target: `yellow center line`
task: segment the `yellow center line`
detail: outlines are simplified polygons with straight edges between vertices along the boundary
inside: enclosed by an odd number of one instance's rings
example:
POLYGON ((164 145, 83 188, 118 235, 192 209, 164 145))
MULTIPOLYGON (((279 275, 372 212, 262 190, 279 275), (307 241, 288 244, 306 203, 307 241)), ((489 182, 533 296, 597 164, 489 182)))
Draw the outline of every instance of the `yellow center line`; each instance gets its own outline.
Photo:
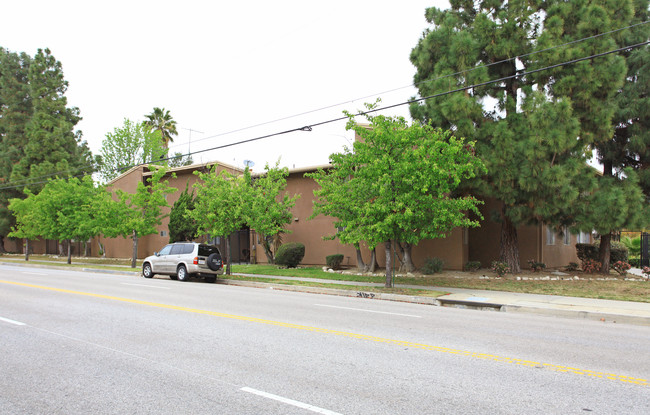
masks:
POLYGON ((1 283, 40 289, 123 302, 154 307, 181 311, 243 321, 308 331, 339 336, 412 348, 439 352, 474 358, 549 370, 629 383, 648 387, 650 383, 647 379, 637 378, 565 366, 481 353, 424 344, 341 331, 270 320, 185 307, 132 299, 64 289, 17 282, 0 280, 1 283))

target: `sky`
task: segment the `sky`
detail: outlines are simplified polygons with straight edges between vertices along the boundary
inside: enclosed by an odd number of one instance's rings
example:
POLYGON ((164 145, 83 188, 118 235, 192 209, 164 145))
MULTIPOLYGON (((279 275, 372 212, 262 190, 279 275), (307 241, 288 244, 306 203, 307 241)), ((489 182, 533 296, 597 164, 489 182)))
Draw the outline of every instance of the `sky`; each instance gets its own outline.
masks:
MULTIPOLYGON (((385 106, 401 103, 416 95, 412 80, 416 70, 409 61, 410 52, 428 25, 423 15, 427 7, 449 8, 447 0, 411 0, 399 2, 382 0, 276 1, 115 0, 108 2, 61 0, 22 0, 3 3, 0 30, 0 46, 15 52, 25 52, 33 56, 39 48, 48 48, 60 63, 69 86, 67 93, 68 105, 79 107, 83 119, 77 126, 94 154, 99 154, 104 136, 123 124, 124 117, 139 122, 156 107, 164 107, 177 122, 178 135, 170 145, 170 152, 195 152, 339 118, 344 110, 355 112, 379 96, 385 106)), ((314 128, 193 155, 194 162, 219 161, 240 167, 249 159, 257 171, 279 160, 282 166, 297 168, 328 163, 328 155, 352 144, 353 134, 345 130, 345 120, 314 128)), ((385 114, 409 117, 407 105, 388 110, 385 114)))

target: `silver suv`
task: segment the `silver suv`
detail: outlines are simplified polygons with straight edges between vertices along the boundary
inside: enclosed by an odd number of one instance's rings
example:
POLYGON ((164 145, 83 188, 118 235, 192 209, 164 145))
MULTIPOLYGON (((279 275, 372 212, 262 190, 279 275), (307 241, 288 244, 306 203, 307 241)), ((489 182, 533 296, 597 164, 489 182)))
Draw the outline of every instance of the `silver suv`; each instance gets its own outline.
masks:
POLYGON ((151 278, 156 274, 162 274, 169 275, 171 279, 177 279, 181 281, 186 281, 192 276, 199 276, 205 278, 206 282, 215 282, 218 275, 223 274, 223 265, 221 255, 218 249, 214 246, 192 242, 178 242, 167 245, 158 252, 144 259, 143 264, 142 273, 145 278, 151 278))

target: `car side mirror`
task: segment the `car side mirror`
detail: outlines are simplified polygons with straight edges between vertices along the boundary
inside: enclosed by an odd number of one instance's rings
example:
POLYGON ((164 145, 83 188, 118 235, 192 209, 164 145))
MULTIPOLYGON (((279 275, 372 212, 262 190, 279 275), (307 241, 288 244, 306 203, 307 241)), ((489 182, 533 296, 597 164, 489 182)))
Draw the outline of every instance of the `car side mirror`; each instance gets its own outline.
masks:
POLYGON ((159 256, 159 252, 154 252, 154 256, 159 256))

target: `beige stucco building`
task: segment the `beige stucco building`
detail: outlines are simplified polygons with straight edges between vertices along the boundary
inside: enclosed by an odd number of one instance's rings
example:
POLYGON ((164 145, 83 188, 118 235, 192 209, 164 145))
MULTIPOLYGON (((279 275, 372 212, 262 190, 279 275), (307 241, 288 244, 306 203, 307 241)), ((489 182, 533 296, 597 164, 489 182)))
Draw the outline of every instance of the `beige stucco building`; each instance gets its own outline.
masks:
MULTIPOLYGON (((312 179, 304 177, 305 173, 315 171, 317 167, 290 170, 287 180, 286 193, 300 195, 292 211, 293 220, 287 227, 288 233, 283 236, 283 242, 302 242, 306 247, 303 265, 325 265, 325 256, 333 254, 344 254, 343 266, 356 266, 356 251, 352 245, 340 243, 336 240, 323 240, 324 236, 335 233, 334 218, 322 216, 310 219, 314 197, 313 193, 317 185, 312 179)), ((413 260, 417 267, 422 266, 428 257, 443 258, 446 269, 461 270, 468 261, 479 261, 485 267, 498 258, 500 231, 500 224, 490 220, 490 211, 498 208, 498 202, 488 200, 481 208, 484 218, 479 228, 466 229, 460 228, 454 229, 446 238, 422 241, 413 248, 413 260)), ((546 263, 547 267, 560 267, 572 262, 578 262, 575 249, 578 236, 569 234, 563 235, 555 234, 542 225, 518 227, 518 236, 521 265, 526 268, 528 259, 546 263)), ((168 205, 172 206, 187 185, 190 189, 198 179, 194 171, 208 171, 212 165, 217 165, 217 172, 224 170, 234 174, 243 174, 243 169, 218 162, 172 168, 168 174, 169 184, 178 190, 167 197, 168 205)), ((233 262, 266 263, 266 257, 255 230, 244 229, 231 237, 233 262)), ((132 242, 130 238, 100 238, 93 239, 91 246, 91 254, 96 257, 99 253, 99 241, 104 246, 106 257, 129 258, 132 252, 132 242)), ((169 242, 168 229, 169 218, 165 217, 156 234, 144 236, 139 239, 138 258, 143 258, 158 250, 169 242)), ((131 193, 135 192, 138 182, 143 182, 152 174, 146 166, 139 166, 131 169, 109 183, 109 188, 118 189, 131 193)), ((47 253, 46 241, 34 241, 32 245, 34 253, 47 253)), ((380 267, 386 262, 383 246, 377 248, 377 257, 380 267)), ((210 241, 219 245, 224 249, 224 238, 214 238, 210 241)), ((367 263, 371 257, 367 248, 362 246, 364 259, 367 263)), ((171 209, 166 207, 164 213, 168 214, 171 209)), ((80 246, 75 253, 80 252, 80 246)))

